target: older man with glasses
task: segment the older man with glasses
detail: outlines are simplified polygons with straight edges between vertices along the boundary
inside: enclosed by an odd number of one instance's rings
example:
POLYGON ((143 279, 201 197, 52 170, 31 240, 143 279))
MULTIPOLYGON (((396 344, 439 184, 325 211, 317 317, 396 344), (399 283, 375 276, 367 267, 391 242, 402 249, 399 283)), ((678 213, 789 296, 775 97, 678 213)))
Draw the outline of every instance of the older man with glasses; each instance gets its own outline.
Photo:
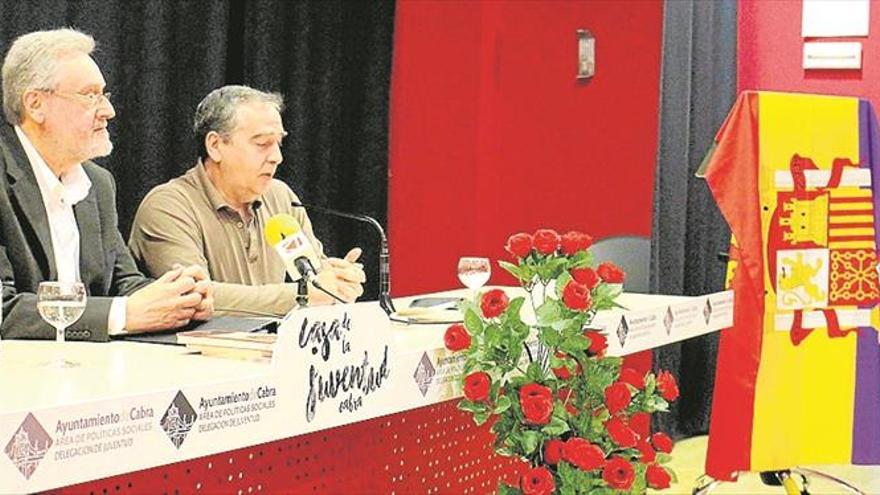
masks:
POLYGON ((36 290, 41 281, 82 282, 89 296, 84 315, 66 331, 68 339, 104 341, 111 335, 169 329, 183 326, 191 320, 208 319, 213 312, 213 290, 203 269, 195 266, 174 268, 153 282, 138 271, 118 231, 114 179, 109 172, 88 160, 110 154, 112 145, 106 124, 116 115, 99 68, 90 55, 96 46, 91 36, 69 29, 29 33, 14 40, 2 65, 3 109, 8 125, 0 125, 0 272, 4 318, 0 330, 3 338, 51 338, 55 331, 38 316, 36 290))

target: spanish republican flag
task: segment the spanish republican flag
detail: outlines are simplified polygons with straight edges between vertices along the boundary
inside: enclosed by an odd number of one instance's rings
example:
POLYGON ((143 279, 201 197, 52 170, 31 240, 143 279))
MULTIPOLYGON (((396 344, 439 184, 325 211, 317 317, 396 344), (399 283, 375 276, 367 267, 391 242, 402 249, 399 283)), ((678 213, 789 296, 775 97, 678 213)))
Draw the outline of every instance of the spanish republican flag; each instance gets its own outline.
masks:
POLYGON ((877 262, 880 161, 877 121, 869 102, 854 98, 763 92, 745 92, 739 98, 716 137, 714 150, 707 160, 706 180, 734 236, 730 257, 735 266, 730 284, 735 292, 734 327, 721 333, 706 466, 706 472, 715 479, 732 480, 738 471, 778 470, 806 464, 880 464, 880 353, 877 330, 880 326, 877 262))

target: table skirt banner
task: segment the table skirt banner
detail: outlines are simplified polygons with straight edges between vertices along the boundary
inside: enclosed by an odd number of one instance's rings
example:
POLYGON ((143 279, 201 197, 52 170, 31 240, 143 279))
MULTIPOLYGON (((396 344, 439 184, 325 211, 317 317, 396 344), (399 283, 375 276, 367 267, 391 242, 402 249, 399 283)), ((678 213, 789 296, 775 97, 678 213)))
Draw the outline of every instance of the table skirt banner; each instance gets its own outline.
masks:
MULTIPOLYGON (((294 311, 281 323, 272 362, 264 364, 192 355, 184 347, 118 342, 107 344, 68 343, 56 350, 83 361, 83 366, 69 370, 51 370, 21 363, 36 361, 54 342, 0 342, 0 372, 8 379, 0 392, 33 394, 33 400, 17 399, 17 407, 0 407, 0 493, 34 492, 123 474, 334 428, 447 401, 461 395, 460 375, 464 354, 449 352, 443 345, 444 325, 392 325, 377 303, 371 302, 294 311), (165 368, 163 381, 152 382, 145 376, 165 368), (107 358, 103 365, 97 356, 83 360, 78 348, 107 358), (131 363, 144 358, 148 366, 131 363), (81 386, 80 395, 68 393, 81 386)), ((698 297, 623 295, 629 312, 613 312, 607 316, 616 356, 714 331, 730 326, 730 292, 698 297)))

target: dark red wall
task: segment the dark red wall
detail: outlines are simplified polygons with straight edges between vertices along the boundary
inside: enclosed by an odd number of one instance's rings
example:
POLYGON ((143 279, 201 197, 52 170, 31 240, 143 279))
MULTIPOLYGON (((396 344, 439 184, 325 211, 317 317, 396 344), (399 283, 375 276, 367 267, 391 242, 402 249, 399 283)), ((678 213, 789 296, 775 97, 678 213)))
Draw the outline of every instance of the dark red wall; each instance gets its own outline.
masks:
POLYGON ((872 2, 870 13, 870 25, 869 36, 865 38, 831 38, 830 41, 861 41, 863 53, 862 70, 815 70, 805 71, 802 67, 803 40, 801 30, 802 0, 739 0, 738 63, 738 86, 740 90, 753 89, 804 92, 866 97, 876 104, 880 103, 880 45, 877 41, 880 28, 880 4, 872 2))
MULTIPOLYGON (((402 1, 398 2, 392 82, 389 227, 393 266, 393 293, 403 295, 459 287, 455 266, 460 255, 504 257, 503 245, 509 234, 545 226, 562 230, 579 229, 599 237, 631 233, 650 236, 658 118, 658 102, 662 15, 661 1, 466 2, 402 1), (577 46, 576 29, 590 29, 597 39, 596 76, 586 84, 575 79, 577 46)), ((509 283, 494 266, 491 283, 509 283)))

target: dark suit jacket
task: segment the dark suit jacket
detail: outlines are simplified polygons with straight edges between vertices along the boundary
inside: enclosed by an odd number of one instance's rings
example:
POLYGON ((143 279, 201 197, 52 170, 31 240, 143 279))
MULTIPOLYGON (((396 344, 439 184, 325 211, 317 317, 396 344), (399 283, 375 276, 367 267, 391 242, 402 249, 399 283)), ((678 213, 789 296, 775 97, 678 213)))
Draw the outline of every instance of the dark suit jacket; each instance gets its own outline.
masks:
MULTIPOLYGON (((11 126, 0 123, 0 278, 2 282, 3 321, 0 330, 1 338, 53 339, 56 331, 41 319, 36 307, 36 290, 40 282, 58 279, 47 215, 34 173, 20 142, 11 126)), ((84 162, 83 167, 92 183, 88 196, 73 207, 80 234, 80 274, 88 294, 87 306, 82 317, 67 329, 66 338, 73 340, 107 341, 108 337, 107 323, 112 296, 127 296, 150 282, 137 268, 119 233, 115 199, 116 191, 114 179, 108 171, 91 162, 84 162)))

